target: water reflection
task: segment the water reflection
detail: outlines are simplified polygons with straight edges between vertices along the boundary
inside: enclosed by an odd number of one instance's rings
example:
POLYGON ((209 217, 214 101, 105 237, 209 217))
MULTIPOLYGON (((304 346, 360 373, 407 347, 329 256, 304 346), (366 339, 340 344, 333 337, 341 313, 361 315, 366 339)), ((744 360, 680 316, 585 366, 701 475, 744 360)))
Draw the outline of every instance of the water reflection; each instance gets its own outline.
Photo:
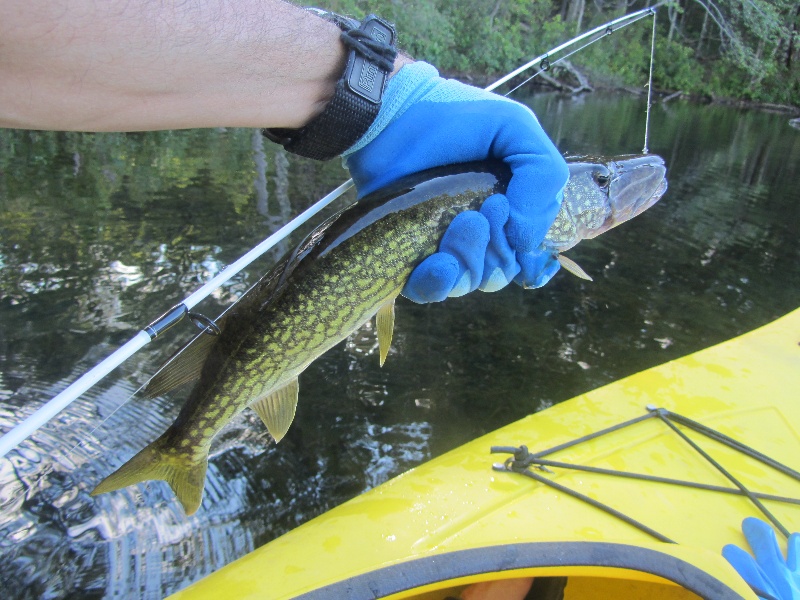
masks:
MULTIPOLYGON (((428 307, 399 302, 394 346, 383 369, 379 367, 374 329, 368 325, 312 365, 302 377, 297 420, 281 445, 272 447, 259 420, 250 413, 230 424, 214 442, 203 508, 191 518, 184 517, 165 484, 156 482, 92 499, 87 491, 172 422, 182 398, 128 399, 189 331, 148 347, 0 463, 0 579, 17 597, 114 596, 161 597, 321 512, 426 459, 502 424, 591 388, 748 330, 796 307, 800 282, 798 239, 800 200, 800 136, 778 115, 673 102, 653 110, 650 147, 667 159, 671 188, 661 203, 633 222, 569 252, 596 280, 589 284, 562 273, 543 290, 478 294, 428 307)), ((4 430, 35 409, 154 318, 347 177, 336 160, 323 166, 291 158, 250 130, 199 131, 94 135, 1 131, 0 144, 0 426, 4 430)), ((593 94, 576 99, 539 95, 530 101, 561 150, 572 153, 635 153, 643 143, 644 104, 637 98, 593 94)), ((239 275, 199 308, 212 316, 240 295, 300 234, 239 275)))

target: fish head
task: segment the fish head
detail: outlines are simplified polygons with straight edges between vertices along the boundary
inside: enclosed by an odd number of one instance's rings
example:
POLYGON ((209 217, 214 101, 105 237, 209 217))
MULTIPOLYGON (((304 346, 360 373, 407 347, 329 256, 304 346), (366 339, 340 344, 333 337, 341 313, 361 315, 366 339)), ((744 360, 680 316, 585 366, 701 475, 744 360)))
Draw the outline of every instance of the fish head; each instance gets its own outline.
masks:
POLYGON ((545 244, 547 248, 560 252, 571 248, 583 239, 591 239, 640 214, 659 200, 667 190, 666 167, 662 158, 655 154, 608 157, 576 157, 568 158, 570 177, 565 187, 562 208, 546 238, 545 244))
POLYGON ((660 156, 649 154, 614 158, 607 163, 610 174, 608 197, 611 208, 611 217, 589 237, 593 237, 619 224, 636 217, 659 201, 667 189, 666 168, 664 161, 660 156))

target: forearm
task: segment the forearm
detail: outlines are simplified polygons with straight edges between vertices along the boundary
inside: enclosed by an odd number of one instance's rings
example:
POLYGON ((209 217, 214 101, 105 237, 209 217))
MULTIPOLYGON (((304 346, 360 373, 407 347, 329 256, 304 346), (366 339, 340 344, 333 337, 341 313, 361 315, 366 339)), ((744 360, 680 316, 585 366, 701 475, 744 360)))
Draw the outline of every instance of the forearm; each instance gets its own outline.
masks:
POLYGON ((343 70, 346 57, 337 26, 280 0, 194 0, 180 3, 145 0, 63 0, 0 0, 0 127, 97 131, 124 131, 223 126, 300 127, 322 110, 343 70))

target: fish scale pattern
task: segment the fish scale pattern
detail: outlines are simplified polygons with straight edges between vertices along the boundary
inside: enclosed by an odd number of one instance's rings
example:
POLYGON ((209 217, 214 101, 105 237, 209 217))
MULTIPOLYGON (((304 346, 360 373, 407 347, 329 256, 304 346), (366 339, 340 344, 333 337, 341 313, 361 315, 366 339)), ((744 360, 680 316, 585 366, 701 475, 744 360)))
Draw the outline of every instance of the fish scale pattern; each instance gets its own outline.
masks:
POLYGON ((439 240, 450 221, 461 211, 477 208, 493 190, 488 188, 468 194, 446 195, 389 215, 341 242, 334 251, 326 252, 324 243, 307 255, 287 279, 278 296, 267 304, 247 336, 242 339, 232 356, 224 361, 210 361, 224 365, 219 371, 212 386, 202 389, 199 385, 185 405, 185 418, 181 420, 181 439, 176 446, 207 446, 218 431, 246 406, 280 388, 299 375, 312 361, 349 335, 375 314, 380 307, 398 295, 415 265, 436 250, 439 240), (184 439, 191 439, 191 444, 184 444, 184 439))

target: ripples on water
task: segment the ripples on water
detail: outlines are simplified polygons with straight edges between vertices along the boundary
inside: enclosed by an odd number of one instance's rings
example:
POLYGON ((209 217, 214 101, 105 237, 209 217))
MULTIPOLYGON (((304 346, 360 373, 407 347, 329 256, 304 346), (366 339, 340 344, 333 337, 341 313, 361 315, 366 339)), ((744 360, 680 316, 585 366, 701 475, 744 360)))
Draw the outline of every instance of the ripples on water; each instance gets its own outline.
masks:
MULTIPOLYGON (((280 446, 268 446, 265 429, 251 412, 231 423, 214 442, 202 509, 187 519, 165 484, 153 482, 91 499, 89 490, 172 423, 183 397, 127 400, 188 332, 152 345, 70 407, 0 463, 0 584, 15 597, 162 597, 329 508, 479 434, 601 384, 747 331, 797 307, 799 285, 800 135, 779 115, 676 103, 654 109, 650 146, 668 161, 670 188, 662 202, 632 223, 569 252, 596 280, 591 284, 562 273, 542 290, 475 294, 432 307, 399 302, 395 342, 384 369, 379 368, 374 330, 368 325, 312 365, 302 377, 297 420, 280 446)), ((0 131, 0 428, 5 431, 130 337, 144 325, 345 178, 340 166, 291 159, 248 130, 91 135, 0 131)), ((567 153, 631 153, 642 146, 644 104, 637 99, 596 94, 575 100, 541 95, 532 104, 559 147, 567 153)), ((239 296, 295 238, 215 294, 201 309, 212 316, 239 296)))

